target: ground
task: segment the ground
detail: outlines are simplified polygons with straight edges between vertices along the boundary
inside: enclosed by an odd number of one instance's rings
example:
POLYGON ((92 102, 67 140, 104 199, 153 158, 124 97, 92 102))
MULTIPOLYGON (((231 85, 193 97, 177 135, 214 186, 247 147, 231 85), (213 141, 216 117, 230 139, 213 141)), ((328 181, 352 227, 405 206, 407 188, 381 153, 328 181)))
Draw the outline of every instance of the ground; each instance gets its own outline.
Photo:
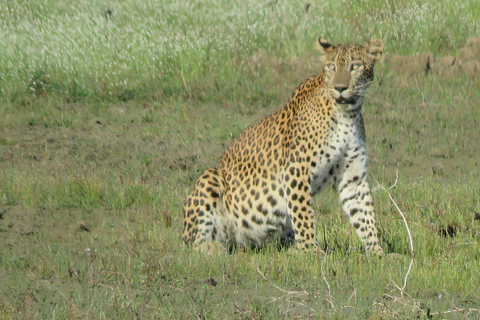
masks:
POLYGON ((223 318, 232 315, 237 318, 288 317, 325 317, 334 313, 339 317, 377 318, 410 316, 439 317, 441 311, 479 317, 480 291, 470 283, 478 280, 480 223, 478 122, 480 118, 478 84, 478 40, 472 39, 454 58, 435 57, 431 54, 418 55, 418 63, 404 64, 412 57, 390 56, 380 63, 364 111, 370 160, 370 178, 379 213, 378 219, 386 252, 400 254, 398 260, 368 260, 357 248, 358 244, 341 214, 334 193, 316 199, 320 239, 329 256, 304 255, 268 248, 260 253, 244 252, 208 259, 189 251, 181 241, 181 207, 186 196, 203 170, 213 165, 229 141, 251 122, 277 109, 299 82, 316 71, 321 66, 314 55, 283 61, 269 58, 266 52, 258 51, 252 58, 252 66, 270 64, 275 79, 255 105, 227 100, 202 101, 187 95, 183 101, 128 101, 96 106, 67 102, 57 106, 38 97, 15 112, 5 108, 0 132, 0 170, 2 197, 0 207, 0 316, 21 318, 48 317, 55 311, 63 318, 166 318, 223 318), (388 187, 394 183, 397 170, 400 177, 399 183, 390 191, 405 214, 413 234, 416 257, 405 293, 400 292, 393 282, 401 286, 411 258, 403 222, 380 185, 388 187))

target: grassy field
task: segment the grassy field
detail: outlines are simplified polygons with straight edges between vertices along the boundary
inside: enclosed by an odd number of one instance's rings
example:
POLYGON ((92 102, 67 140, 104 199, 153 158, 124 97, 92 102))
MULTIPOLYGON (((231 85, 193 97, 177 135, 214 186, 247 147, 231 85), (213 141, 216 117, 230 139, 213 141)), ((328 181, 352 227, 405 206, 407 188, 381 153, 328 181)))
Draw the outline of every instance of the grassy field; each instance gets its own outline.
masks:
POLYGON ((480 36, 480 1, 331 1, 306 7, 304 1, 172 1, 168 3, 148 1, 34 1, 8 1, 0 10, 0 212, 0 319, 245 319, 311 318, 323 319, 480 318, 480 185, 479 163, 480 79, 461 74, 452 78, 426 74, 408 74, 392 63, 380 62, 364 110, 370 159, 370 180, 374 193, 385 258, 367 258, 340 207, 336 193, 330 192, 315 198, 319 240, 329 254, 321 255, 268 248, 259 252, 240 250, 230 255, 207 258, 186 248, 180 238, 183 201, 202 172, 213 165, 227 144, 253 121, 278 109, 302 80, 320 71, 321 65, 313 44, 318 35, 335 42, 364 42, 376 36, 385 39, 387 53, 409 55, 427 51, 439 56, 456 54, 469 37, 480 36), (413 239, 413 255, 404 221, 389 197, 389 192, 405 216, 413 239), (393 185, 398 171, 399 181, 391 190, 383 190, 393 185))

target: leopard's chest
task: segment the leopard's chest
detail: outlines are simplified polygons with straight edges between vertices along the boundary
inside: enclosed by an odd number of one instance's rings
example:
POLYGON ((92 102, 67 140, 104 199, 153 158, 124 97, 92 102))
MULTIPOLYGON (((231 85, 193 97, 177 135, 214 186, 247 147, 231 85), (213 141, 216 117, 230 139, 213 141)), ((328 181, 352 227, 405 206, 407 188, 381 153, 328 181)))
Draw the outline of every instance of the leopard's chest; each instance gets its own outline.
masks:
POLYGON ((324 142, 316 147, 316 152, 313 153, 317 155, 311 163, 310 174, 310 193, 314 195, 330 187, 335 184, 345 168, 348 161, 351 157, 355 157, 355 154, 360 151, 362 144, 363 146, 362 138, 355 123, 346 121, 342 122, 338 122, 335 128, 324 142))

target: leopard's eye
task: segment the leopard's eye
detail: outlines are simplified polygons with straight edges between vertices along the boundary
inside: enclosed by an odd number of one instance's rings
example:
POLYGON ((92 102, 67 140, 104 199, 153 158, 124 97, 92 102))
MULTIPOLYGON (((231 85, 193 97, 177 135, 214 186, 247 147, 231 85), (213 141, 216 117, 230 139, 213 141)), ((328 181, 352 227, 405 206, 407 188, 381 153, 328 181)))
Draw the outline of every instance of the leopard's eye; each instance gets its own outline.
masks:
POLYGON ((351 71, 354 71, 359 69, 362 65, 361 63, 353 63, 351 66, 351 71))
POLYGON ((333 63, 329 63, 325 66, 330 70, 335 71, 335 64, 333 63))

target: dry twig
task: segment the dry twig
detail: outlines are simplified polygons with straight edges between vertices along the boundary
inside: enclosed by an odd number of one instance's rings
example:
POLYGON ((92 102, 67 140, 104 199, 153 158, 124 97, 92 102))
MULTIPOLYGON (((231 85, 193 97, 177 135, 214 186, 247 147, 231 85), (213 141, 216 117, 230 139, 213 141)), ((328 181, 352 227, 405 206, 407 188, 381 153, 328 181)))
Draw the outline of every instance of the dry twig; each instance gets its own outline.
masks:
POLYGON ((445 311, 437 312, 430 313, 431 316, 437 315, 450 314, 458 312, 467 312, 467 314, 471 312, 475 312, 480 313, 480 309, 468 308, 462 308, 464 309, 459 309, 449 310, 445 311))
MULTIPOLYGON (((413 257, 414 253, 414 247, 412 238, 410 230, 405 216, 398 206, 396 202, 393 197, 389 191, 394 188, 397 184, 399 180, 399 162, 397 162, 396 177, 394 184, 387 189, 377 181, 378 185, 387 192, 390 200, 395 207, 402 218, 406 228, 407 233, 409 238, 410 250, 413 257)), ((399 287, 392 279, 392 282, 397 289, 401 291, 401 295, 405 294, 409 295, 405 291, 406 286, 408 277, 411 271, 414 259, 412 258, 410 262, 409 267, 406 274, 404 278, 403 286, 399 287)))
POLYGON ((325 254, 321 264, 321 273, 322 277, 325 282, 327 286, 328 292, 327 296, 325 300, 329 303, 334 311, 337 312, 332 300, 333 296, 331 295, 331 291, 329 283, 326 278, 324 272, 324 264, 326 260, 327 256, 327 254, 325 254))

